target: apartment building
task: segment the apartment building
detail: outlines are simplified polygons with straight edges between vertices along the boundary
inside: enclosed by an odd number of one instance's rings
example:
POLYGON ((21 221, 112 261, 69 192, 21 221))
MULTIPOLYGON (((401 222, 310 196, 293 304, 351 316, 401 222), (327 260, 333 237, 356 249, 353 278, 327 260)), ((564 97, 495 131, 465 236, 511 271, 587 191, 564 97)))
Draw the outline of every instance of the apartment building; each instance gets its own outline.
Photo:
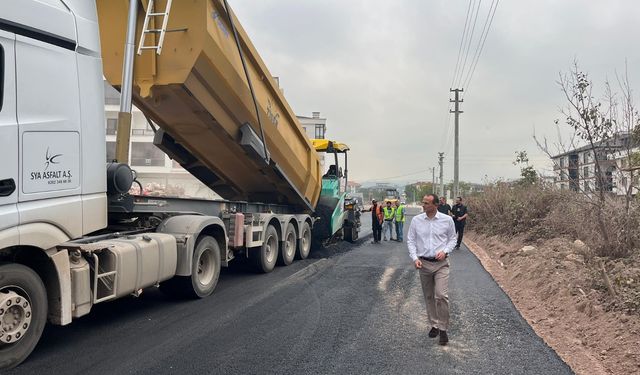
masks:
POLYGON ((626 133, 619 133, 610 139, 599 143, 593 148, 589 145, 567 151, 552 157, 554 172, 554 185, 560 189, 565 190, 588 192, 597 191, 602 180, 606 191, 620 195, 630 181, 624 179, 624 173, 621 169, 623 160, 622 153, 629 148, 632 141, 631 135, 626 133), (601 179, 597 177, 596 160, 600 167, 601 179))
MULTIPOLYGON (((302 116, 297 116, 298 119, 309 139, 325 139, 327 129, 326 126, 326 118, 320 118, 320 112, 312 112, 312 117, 302 116)), ((324 171, 325 169, 325 154, 320 152, 319 156, 321 165, 321 170, 324 171)))

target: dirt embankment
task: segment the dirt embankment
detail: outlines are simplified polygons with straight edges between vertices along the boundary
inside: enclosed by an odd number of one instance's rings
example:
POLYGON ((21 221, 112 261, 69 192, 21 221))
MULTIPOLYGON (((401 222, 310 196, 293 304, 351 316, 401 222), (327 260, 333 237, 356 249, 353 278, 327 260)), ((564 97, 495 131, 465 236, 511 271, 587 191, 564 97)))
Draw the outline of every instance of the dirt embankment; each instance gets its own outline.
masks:
POLYGON ((559 239, 551 239, 529 247, 521 240, 515 239, 505 242, 495 237, 486 237, 472 232, 465 236, 465 243, 477 256, 496 281, 509 296, 522 315, 534 329, 561 357, 578 374, 640 374, 640 259, 606 260, 589 257, 588 250, 582 243, 559 239))

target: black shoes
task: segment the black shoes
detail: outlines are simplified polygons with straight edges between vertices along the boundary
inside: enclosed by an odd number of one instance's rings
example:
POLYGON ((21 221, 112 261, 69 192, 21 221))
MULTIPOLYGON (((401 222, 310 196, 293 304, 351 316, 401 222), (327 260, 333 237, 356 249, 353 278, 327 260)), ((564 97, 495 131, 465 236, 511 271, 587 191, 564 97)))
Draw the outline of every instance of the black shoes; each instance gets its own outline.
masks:
POLYGON ((454 248, 454 250, 459 250, 460 249, 460 245, 456 245, 454 248))
POLYGON ((440 332, 438 328, 434 327, 432 327, 428 334, 428 337, 433 338, 437 337, 439 333, 440 332))
POLYGON ((439 334, 439 345, 447 345, 448 341, 449 341, 448 336, 446 331, 440 330, 436 327, 432 327, 428 334, 429 338, 434 338, 438 336, 439 334))
POLYGON ((440 345, 447 345, 448 341, 449 341, 448 336, 446 331, 440 331, 439 344, 440 345))

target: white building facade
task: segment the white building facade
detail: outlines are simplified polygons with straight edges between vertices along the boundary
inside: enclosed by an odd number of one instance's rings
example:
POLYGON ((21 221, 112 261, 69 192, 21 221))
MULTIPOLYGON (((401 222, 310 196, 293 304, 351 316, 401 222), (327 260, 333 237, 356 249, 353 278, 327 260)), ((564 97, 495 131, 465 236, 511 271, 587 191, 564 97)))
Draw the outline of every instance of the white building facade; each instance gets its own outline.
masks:
MULTIPOLYGON (((320 112, 312 112, 312 117, 301 116, 297 116, 298 119, 309 139, 326 139, 326 130, 327 132, 326 123, 326 118, 320 118, 320 112)), ((321 165, 321 170, 324 171, 325 169, 325 154, 320 152, 319 156, 321 165)))
POLYGON ((585 146, 557 155, 552 158, 555 174, 554 185, 560 189, 565 190, 579 191, 588 193, 597 191, 601 180, 604 185, 604 190, 619 195, 624 195, 628 186, 632 182, 628 176, 628 172, 624 171, 630 144, 632 140, 629 134, 619 134, 604 142, 597 144, 593 150, 591 146, 585 146), (597 178, 596 159, 600 167, 602 178, 597 178))
MULTIPOLYGON (((221 199, 217 194, 186 171, 176 162, 170 159, 166 154, 153 144, 154 132, 141 111, 134 106, 132 110, 132 116, 129 164, 136 173, 137 179, 141 184, 144 190, 143 194, 208 199, 221 199)), ((115 160, 115 148, 120 94, 105 81, 105 103, 107 162, 115 160)))

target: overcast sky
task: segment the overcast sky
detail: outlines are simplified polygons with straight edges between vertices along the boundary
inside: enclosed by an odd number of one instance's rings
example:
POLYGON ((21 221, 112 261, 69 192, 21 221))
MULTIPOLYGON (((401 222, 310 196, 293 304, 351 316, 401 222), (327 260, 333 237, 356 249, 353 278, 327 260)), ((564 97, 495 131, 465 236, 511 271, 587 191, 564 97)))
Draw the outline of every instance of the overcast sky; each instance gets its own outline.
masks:
MULTIPOLYGON (((453 179, 453 118, 448 113, 451 86, 469 2, 464 0, 228 0, 273 75, 278 76, 286 97, 296 114, 310 116, 313 110, 327 118, 328 136, 351 145, 349 176, 356 181, 374 180, 401 181, 431 180, 430 168, 437 165, 437 152, 445 152, 444 181, 453 179)), ((616 73, 624 72, 626 59, 633 88, 640 88, 640 3, 636 0, 559 0, 509 1, 501 0, 473 77, 466 90, 460 118, 460 180, 475 182, 519 177, 519 168, 512 165, 515 151, 526 150, 537 170, 550 174, 548 160, 536 147, 531 134, 545 135, 554 142, 557 138, 554 120, 562 117, 558 109, 565 104, 557 82, 559 72, 569 70, 575 58, 599 89, 607 78, 613 82, 616 73)), ((492 1, 485 0, 481 3, 467 64, 469 65, 492 1)))

